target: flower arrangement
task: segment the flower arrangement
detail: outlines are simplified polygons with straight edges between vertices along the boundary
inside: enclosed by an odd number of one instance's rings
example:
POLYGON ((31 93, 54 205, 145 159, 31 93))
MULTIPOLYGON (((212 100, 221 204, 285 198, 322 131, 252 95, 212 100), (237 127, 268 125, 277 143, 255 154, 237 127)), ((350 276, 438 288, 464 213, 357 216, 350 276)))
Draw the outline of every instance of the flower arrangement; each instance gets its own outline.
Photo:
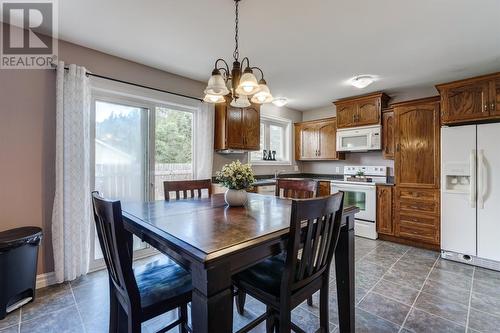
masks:
POLYGON ((253 171, 250 164, 243 164, 238 160, 228 164, 224 165, 220 171, 216 172, 216 180, 222 184, 225 188, 236 190, 240 190, 249 188, 253 184, 255 180, 253 171))

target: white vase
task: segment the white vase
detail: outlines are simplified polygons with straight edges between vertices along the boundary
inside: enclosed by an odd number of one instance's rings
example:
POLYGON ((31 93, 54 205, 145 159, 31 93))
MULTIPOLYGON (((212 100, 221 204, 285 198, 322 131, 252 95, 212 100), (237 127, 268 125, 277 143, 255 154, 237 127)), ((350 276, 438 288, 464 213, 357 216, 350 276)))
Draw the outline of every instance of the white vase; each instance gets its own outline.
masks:
POLYGON ((246 204, 247 200, 247 193, 245 189, 239 190, 231 189, 227 189, 225 193, 225 201, 229 206, 234 207, 244 206, 246 204))

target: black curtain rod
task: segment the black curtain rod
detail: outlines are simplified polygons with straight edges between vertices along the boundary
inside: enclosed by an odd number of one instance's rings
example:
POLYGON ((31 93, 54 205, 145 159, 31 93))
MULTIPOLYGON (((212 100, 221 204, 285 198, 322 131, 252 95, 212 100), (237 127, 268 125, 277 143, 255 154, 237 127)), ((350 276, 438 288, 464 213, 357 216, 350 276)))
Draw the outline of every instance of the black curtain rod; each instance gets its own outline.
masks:
MULTIPOLYGON (((112 81, 130 85, 142 88, 149 89, 160 92, 171 94, 173 95, 191 99, 203 102, 203 100, 199 98, 186 95, 169 91, 156 88, 143 85, 135 83, 117 79, 101 75, 88 72, 85 75, 95 77, 112 81)), ((64 67, 65 70, 69 70, 69 67, 64 67)))

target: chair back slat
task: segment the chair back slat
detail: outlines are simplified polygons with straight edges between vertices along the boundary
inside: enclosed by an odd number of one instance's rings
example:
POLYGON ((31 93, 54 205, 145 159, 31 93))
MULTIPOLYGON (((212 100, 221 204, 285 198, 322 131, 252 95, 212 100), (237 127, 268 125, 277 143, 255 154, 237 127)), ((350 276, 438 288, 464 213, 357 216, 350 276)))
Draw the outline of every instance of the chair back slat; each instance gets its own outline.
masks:
POLYGON ((170 181, 164 181, 164 188, 165 200, 169 201, 171 198, 170 192, 175 192, 175 199, 180 201, 181 197, 182 192, 182 199, 193 198, 197 197, 200 198, 202 197, 202 190, 206 190, 210 198, 212 194, 211 187, 211 179, 206 179, 204 180, 170 181), (187 196, 189 192, 190 196, 187 196))
POLYGON ((132 242, 133 244, 133 235, 124 228, 120 201, 110 201, 101 197, 98 192, 92 192, 92 197, 95 225, 100 245, 103 255, 111 280, 119 293, 132 304, 140 304, 140 297, 132 267, 133 253, 132 242))
POLYGON ((339 192, 331 196, 313 199, 293 200, 291 218, 289 239, 287 247, 287 255, 284 274, 283 274, 281 287, 283 292, 287 290, 295 290, 309 283, 323 274, 329 274, 329 269, 336 245, 339 237, 342 215, 343 197, 343 193, 339 192))
POLYGON ((313 198, 317 196, 319 186, 317 181, 309 179, 276 179, 275 196, 281 196, 287 198, 300 199, 313 198))

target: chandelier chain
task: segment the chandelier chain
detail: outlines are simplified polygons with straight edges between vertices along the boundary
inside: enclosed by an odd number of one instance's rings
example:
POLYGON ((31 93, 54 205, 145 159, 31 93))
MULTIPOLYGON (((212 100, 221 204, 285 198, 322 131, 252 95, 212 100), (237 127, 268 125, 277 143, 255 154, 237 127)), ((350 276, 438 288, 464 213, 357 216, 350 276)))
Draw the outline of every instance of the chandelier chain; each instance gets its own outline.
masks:
POLYGON ((238 41, 239 37, 239 0, 236 0, 235 3, 235 49, 233 53, 233 57, 236 62, 239 58, 239 45, 238 41))

